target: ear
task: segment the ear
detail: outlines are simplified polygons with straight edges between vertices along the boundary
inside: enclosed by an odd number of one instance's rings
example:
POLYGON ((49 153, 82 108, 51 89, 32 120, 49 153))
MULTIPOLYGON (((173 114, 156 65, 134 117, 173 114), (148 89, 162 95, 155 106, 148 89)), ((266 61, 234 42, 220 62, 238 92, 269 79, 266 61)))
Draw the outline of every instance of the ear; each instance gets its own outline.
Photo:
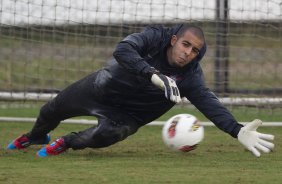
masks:
POLYGON ((177 39, 178 39, 176 35, 173 35, 171 39, 171 46, 174 46, 177 41, 177 39))

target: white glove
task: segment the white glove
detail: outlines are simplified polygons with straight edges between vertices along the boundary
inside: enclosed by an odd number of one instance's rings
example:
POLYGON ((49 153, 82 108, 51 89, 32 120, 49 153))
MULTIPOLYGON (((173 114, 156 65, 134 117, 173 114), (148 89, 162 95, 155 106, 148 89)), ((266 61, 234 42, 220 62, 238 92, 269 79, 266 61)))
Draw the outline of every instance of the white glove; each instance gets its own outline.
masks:
POLYGON ((274 136, 270 134, 263 134, 256 131, 256 130, 262 123, 262 121, 257 119, 255 119, 255 120, 247 124, 246 126, 242 127, 238 134, 238 139, 241 144, 242 144, 257 157, 260 157, 261 153, 260 154, 259 150, 264 152, 265 153, 269 153, 274 148, 274 144, 270 142, 268 142, 274 140, 274 136))
POLYGON ((181 99, 179 90, 174 80, 162 74, 153 74, 151 78, 151 82, 156 86, 161 89, 165 91, 165 94, 166 98, 173 102, 177 103, 181 102, 181 99))

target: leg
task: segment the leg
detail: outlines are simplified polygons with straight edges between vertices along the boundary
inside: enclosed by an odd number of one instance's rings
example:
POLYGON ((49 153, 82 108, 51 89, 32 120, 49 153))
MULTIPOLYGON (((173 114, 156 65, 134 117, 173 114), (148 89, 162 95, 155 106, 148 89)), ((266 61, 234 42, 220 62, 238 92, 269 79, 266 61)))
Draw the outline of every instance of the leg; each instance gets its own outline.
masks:
MULTIPOLYGON (((33 144, 48 144, 50 140, 50 136, 48 135, 47 135, 50 131, 54 129, 59 125, 60 121, 69 117, 75 116, 76 114, 80 113, 79 109, 79 107, 77 111, 73 111, 74 108, 69 108, 69 104, 67 103, 71 100, 64 101, 63 105, 57 105, 58 101, 60 103, 62 96, 61 98, 60 96, 47 103, 41 108, 39 116, 33 127, 31 131, 27 133, 20 136, 8 144, 7 149, 13 150, 14 149, 23 149, 33 144)), ((65 95, 60 95, 63 96, 65 95)))
POLYGON ((89 99, 93 99, 92 89, 93 87, 92 81, 94 80, 96 74, 90 75, 76 82, 69 86, 58 94, 54 99, 47 103, 41 108, 40 113, 31 131, 26 135, 34 140, 39 139, 47 134, 52 130, 54 130, 58 126, 61 121, 72 117, 86 115, 90 115, 91 109, 96 106, 95 101, 89 99))
POLYGON ((83 149, 87 147, 94 148, 100 148, 109 146, 123 140, 137 131, 140 126, 134 122, 130 123, 120 122, 116 122, 104 117, 103 117, 99 119, 99 122, 97 127, 92 127, 83 131, 76 133, 72 133, 68 135, 63 137, 65 141, 66 147, 74 149, 83 149))
POLYGON ((130 135, 134 134, 140 126, 133 121, 130 123, 120 122, 116 122, 105 117, 101 117, 97 127, 93 127, 77 133, 72 133, 62 137, 38 151, 36 156, 43 157, 60 154, 65 151, 69 148, 75 149, 83 149, 87 147, 94 148, 100 148, 109 146, 115 143, 123 140, 130 135))
POLYGON ((40 139, 40 137, 44 136, 54 129, 58 126, 61 120, 57 114, 55 113, 54 106, 56 100, 55 99, 47 103, 40 109, 40 113, 32 129, 29 133, 26 134, 29 138, 34 139, 40 139))

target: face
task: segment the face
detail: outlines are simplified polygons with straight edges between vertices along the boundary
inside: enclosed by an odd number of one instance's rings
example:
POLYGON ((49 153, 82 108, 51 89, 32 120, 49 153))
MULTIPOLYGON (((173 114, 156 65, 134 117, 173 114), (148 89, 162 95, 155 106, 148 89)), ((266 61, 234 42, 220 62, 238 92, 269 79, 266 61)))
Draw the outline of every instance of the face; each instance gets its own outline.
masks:
POLYGON ((182 36, 178 38, 176 35, 173 35, 171 41, 171 47, 168 48, 167 53, 168 61, 171 66, 176 67, 183 67, 188 64, 195 58, 196 58, 199 53, 200 49, 204 46, 204 41, 200 39, 191 32, 188 29, 182 36))

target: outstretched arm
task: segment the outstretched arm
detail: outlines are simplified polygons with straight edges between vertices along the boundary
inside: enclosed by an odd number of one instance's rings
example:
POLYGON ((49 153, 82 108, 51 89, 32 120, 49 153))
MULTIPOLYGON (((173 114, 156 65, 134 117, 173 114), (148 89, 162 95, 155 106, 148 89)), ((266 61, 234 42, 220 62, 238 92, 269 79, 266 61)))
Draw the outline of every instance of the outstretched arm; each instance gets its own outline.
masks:
POLYGON ((251 122, 244 126, 238 123, 232 115, 220 102, 215 95, 210 90, 205 87, 203 77, 201 73, 201 69, 198 67, 198 73, 192 77, 194 79, 189 81, 190 87, 183 90, 186 96, 190 102, 194 105, 209 119, 219 128, 225 132, 238 139, 240 143, 244 146, 250 151, 257 157, 261 155, 260 151, 267 153, 271 151, 274 147, 274 143, 268 142, 274 140, 274 136, 269 134, 263 134, 256 131, 256 129, 263 123, 259 120, 255 120, 251 122))

